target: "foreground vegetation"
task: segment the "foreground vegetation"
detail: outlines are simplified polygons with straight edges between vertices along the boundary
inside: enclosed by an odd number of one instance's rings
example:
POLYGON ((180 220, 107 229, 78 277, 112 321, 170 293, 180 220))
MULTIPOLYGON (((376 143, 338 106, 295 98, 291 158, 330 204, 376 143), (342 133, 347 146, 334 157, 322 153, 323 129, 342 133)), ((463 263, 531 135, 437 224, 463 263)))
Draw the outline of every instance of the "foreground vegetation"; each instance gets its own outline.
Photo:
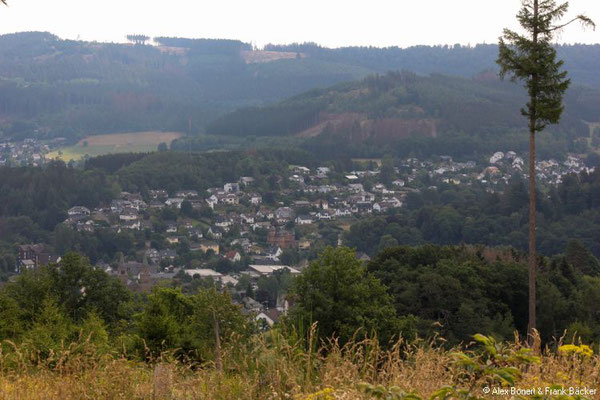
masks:
MULTIPOLYGON (((195 366, 175 361, 168 352, 148 363, 131 360, 117 352, 104 352, 92 344, 89 337, 82 337, 77 341, 60 349, 50 358, 41 360, 38 354, 16 347, 9 353, 0 354, 0 397, 4 399, 73 399, 77 398, 128 399, 323 399, 486 398, 484 388, 524 389, 539 388, 543 391, 576 388, 596 388, 600 379, 600 359, 586 346, 567 345, 547 347, 537 355, 517 340, 510 343, 496 343, 493 339, 476 335, 477 343, 447 350, 440 346, 441 340, 427 342, 417 341, 410 343, 400 340, 389 349, 382 349, 375 340, 352 341, 343 346, 334 341, 324 342, 317 347, 312 329, 305 340, 291 341, 275 330, 253 338, 252 342, 242 345, 235 343, 224 348, 222 371, 213 364, 195 366)), ((535 398, 593 398, 588 392, 586 396, 543 395, 535 398)))

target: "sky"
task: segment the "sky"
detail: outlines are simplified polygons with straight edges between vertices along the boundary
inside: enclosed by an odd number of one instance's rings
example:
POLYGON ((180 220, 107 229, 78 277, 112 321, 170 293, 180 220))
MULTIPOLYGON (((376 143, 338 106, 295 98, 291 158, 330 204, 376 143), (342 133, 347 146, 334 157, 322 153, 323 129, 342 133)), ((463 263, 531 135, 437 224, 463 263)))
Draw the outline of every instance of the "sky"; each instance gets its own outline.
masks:
MULTIPOLYGON (((496 43, 504 27, 518 28, 515 17, 522 0, 372 0, 366 1, 344 0, 167 0, 8 0, 9 7, 0 7, 0 34, 28 31, 48 31, 62 38, 106 42, 126 42, 125 36, 132 33, 143 34, 153 37, 160 36, 237 39, 262 47, 269 43, 284 44, 298 42, 315 42, 327 47, 360 46, 386 47, 391 46, 407 47, 415 45, 496 43)), ((600 43, 600 4, 600 0, 570 0, 570 16, 584 13, 599 23, 597 31, 585 30, 575 24, 563 31, 557 41, 561 43, 600 43)))

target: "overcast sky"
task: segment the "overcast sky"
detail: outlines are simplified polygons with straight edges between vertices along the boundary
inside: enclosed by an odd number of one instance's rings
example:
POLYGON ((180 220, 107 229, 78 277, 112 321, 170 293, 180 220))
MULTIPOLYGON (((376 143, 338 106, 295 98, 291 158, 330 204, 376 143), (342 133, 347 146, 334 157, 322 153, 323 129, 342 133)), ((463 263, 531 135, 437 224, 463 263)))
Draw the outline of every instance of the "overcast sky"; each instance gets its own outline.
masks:
MULTIPOLYGON (((124 42, 126 33, 141 33, 150 36, 174 36, 196 38, 218 38, 237 39, 260 46, 269 43, 316 42, 328 47, 337 47, 353 45, 406 47, 411 45, 495 43, 503 27, 516 28, 515 15, 521 4, 521 0, 371 0, 367 1, 339 0, 307 0, 299 1, 277 0, 53 0, 8 0, 9 7, 0 7, 0 34, 24 31, 48 31, 64 38, 87 40, 124 42)), ((563 32, 558 41, 562 43, 600 43, 600 29, 583 31, 579 26, 572 26, 563 32)), ((600 0, 570 0, 570 14, 575 15, 583 12, 600 24, 600 0)))

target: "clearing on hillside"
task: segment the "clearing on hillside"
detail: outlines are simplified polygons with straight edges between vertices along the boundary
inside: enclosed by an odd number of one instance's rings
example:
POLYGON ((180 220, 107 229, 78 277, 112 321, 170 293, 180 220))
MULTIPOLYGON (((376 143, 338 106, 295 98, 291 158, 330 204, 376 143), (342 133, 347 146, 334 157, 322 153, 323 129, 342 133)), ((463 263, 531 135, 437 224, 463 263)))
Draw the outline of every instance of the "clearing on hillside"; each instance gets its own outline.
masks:
POLYGON ((149 152, 156 151, 159 144, 163 142, 169 144, 174 140, 180 138, 184 134, 175 132, 146 131, 148 132, 137 132, 97 135, 89 136, 80 140, 76 145, 56 149, 46 156, 47 159, 60 159, 66 162, 72 160, 77 161, 83 158, 87 155, 91 157, 107 154, 116 153, 139 152, 149 152))

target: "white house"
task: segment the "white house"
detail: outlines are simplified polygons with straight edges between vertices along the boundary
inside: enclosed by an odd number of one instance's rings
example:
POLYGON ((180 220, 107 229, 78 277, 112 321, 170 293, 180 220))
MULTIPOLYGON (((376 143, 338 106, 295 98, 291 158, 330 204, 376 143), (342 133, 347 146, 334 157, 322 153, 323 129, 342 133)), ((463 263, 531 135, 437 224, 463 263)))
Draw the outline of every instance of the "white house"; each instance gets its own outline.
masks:
POLYGON ((490 164, 494 164, 503 159, 504 157, 504 153, 499 151, 497 152, 495 152, 489 160, 490 164))
POLYGON ((299 225, 305 225, 312 224, 313 222, 312 218, 310 216, 306 215, 300 215, 295 219, 295 223, 299 225))

